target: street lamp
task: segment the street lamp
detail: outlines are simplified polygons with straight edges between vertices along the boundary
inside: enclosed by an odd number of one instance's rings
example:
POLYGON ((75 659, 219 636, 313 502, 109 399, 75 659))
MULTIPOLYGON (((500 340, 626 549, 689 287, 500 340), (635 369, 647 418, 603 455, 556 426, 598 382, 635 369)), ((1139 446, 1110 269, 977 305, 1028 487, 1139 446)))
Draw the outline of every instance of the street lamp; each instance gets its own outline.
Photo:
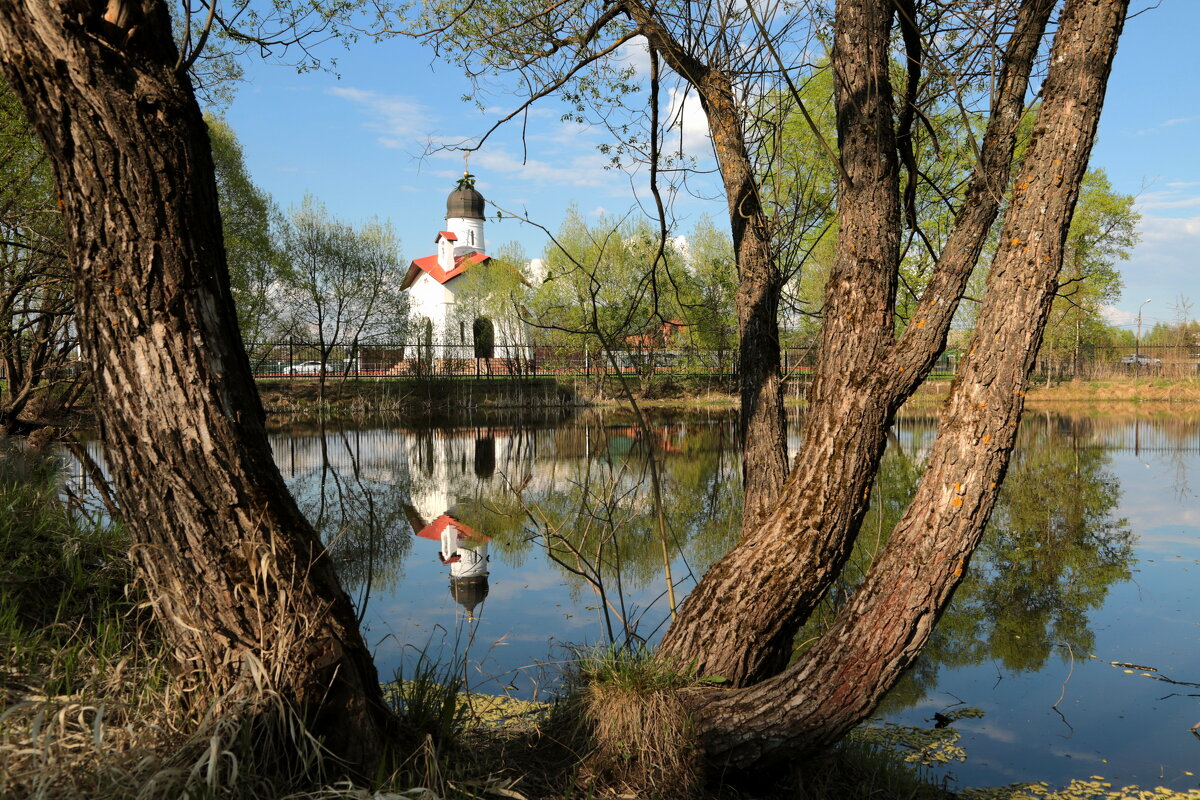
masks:
POLYGON ((1140 360, 1140 338, 1142 323, 1142 310, 1146 304, 1150 303, 1152 299, 1148 298, 1139 306, 1137 321, 1137 332, 1135 340, 1135 372, 1140 372, 1141 361, 1140 360))

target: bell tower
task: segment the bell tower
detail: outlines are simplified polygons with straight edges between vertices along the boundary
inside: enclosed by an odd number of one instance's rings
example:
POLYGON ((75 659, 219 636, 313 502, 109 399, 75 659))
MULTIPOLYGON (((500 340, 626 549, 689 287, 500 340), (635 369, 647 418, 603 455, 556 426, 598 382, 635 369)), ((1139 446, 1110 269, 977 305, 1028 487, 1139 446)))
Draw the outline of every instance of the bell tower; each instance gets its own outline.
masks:
POLYGON ((468 172, 464 172, 463 177, 457 182, 456 187, 448 196, 446 207, 446 230, 455 235, 454 250, 455 256, 476 252, 486 253, 484 233, 485 217, 485 199, 475 188, 475 177, 468 172))

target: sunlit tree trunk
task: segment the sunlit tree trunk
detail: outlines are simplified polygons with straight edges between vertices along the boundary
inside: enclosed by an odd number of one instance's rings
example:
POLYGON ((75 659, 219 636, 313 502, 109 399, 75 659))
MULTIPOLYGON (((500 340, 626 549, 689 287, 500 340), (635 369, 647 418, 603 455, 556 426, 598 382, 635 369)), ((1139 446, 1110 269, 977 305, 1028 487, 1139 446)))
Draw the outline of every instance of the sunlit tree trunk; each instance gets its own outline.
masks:
POLYGON ((128 3, 103 0, 26 0, 0 3, 0 63, 33 122, 52 160, 66 221, 79 331, 93 383, 96 408, 123 516, 134 540, 133 555, 190 694, 203 707, 218 698, 254 701, 256 680, 289 703, 352 771, 369 774, 381 755, 389 720, 372 661, 357 628, 354 612, 311 525, 300 515, 271 458, 259 401, 242 345, 230 295, 210 149, 203 121, 173 44, 166 6, 156 0, 128 3))
MULTIPOLYGON (((706 752, 735 767, 757 766, 831 743, 867 716, 921 650, 964 573, 995 502, 1015 440, 1027 382, 1055 294, 1066 236, 1091 148, 1127 3, 1104 0, 1068 0, 1060 21, 1033 139, 1017 175, 973 340, 939 419, 939 432, 915 497, 849 604, 841 610, 830 629, 785 670, 748 688, 730 691, 706 690, 692 698, 706 752)), ((777 520, 792 512, 785 500, 776 513, 777 520)), ((760 604, 780 600, 759 595, 760 604)))
MULTIPOLYGON (((893 415, 926 374, 943 347, 950 322, 997 212, 1007 182, 1032 62, 1054 4, 1049 0, 1026 0, 1006 49, 1004 67, 980 158, 951 235, 908 327, 898 340, 892 332, 891 305, 895 292, 899 189, 894 155, 886 145, 892 139, 887 24, 880 22, 892 6, 884 0, 842 0, 836 19, 834 65, 838 78, 840 155, 849 180, 843 179, 839 204, 840 245, 827 290, 822 351, 806 417, 803 448, 772 516, 714 566, 684 604, 661 649, 664 656, 729 679, 734 685, 748 685, 779 672, 790 658, 793 637, 845 563, 862 520, 893 415)), ((1086 44, 1061 40, 1052 71, 1107 74, 1107 62, 1078 63, 1075 55, 1086 52, 1086 44)), ((1060 97, 1044 96, 1042 119, 1083 112, 1069 105, 1074 91, 1065 89, 1060 97)), ((1042 236, 1064 236, 1070 213, 1062 220, 1043 215, 1037 222, 1042 236)), ((1066 132, 1050 147, 1083 154, 1084 165, 1091 140, 1070 141, 1066 132)), ((1005 330, 1010 335, 1024 335, 1035 320, 1011 317, 1005 330)), ((980 342, 981 355, 1008 353, 1002 340, 980 342)), ((1078 188, 1063 182, 1054 191, 1071 198, 1078 188)), ((1094 124, 1103 90, 1101 81, 1096 107, 1084 109, 1094 124)), ((1087 0, 1073 4, 1074 13, 1094 10, 1087 0)), ((974 519, 981 528, 986 521, 987 509, 979 508, 974 519)), ((1018 392, 1022 382, 1013 382, 1002 391, 1018 392)))

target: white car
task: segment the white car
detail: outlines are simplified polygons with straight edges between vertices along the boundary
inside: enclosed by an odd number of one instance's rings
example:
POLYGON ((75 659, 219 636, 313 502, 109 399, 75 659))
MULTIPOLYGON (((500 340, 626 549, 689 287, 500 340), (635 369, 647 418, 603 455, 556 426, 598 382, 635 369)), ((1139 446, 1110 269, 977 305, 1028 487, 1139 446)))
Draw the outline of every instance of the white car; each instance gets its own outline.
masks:
POLYGON ((304 361, 284 368, 283 372, 286 374, 319 374, 322 370, 322 365, 320 361, 304 361))
POLYGON ((1130 354, 1123 357, 1119 363, 1131 366, 1135 365, 1140 366, 1161 366, 1163 360, 1141 354, 1130 354))

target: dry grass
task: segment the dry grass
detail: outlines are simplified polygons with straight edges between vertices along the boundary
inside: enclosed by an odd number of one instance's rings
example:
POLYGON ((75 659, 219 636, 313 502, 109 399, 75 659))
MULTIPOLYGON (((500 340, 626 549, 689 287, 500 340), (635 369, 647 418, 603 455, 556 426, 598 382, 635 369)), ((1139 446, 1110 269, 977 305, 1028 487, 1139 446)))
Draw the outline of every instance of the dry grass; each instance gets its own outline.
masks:
POLYGON ((649 650, 612 647, 578 652, 571 696, 560 712, 575 719, 588 745, 579 770, 578 784, 584 791, 658 798, 689 798, 698 796, 705 781, 704 767, 691 716, 681 702, 678 690, 694 682, 689 673, 658 661, 649 650))

